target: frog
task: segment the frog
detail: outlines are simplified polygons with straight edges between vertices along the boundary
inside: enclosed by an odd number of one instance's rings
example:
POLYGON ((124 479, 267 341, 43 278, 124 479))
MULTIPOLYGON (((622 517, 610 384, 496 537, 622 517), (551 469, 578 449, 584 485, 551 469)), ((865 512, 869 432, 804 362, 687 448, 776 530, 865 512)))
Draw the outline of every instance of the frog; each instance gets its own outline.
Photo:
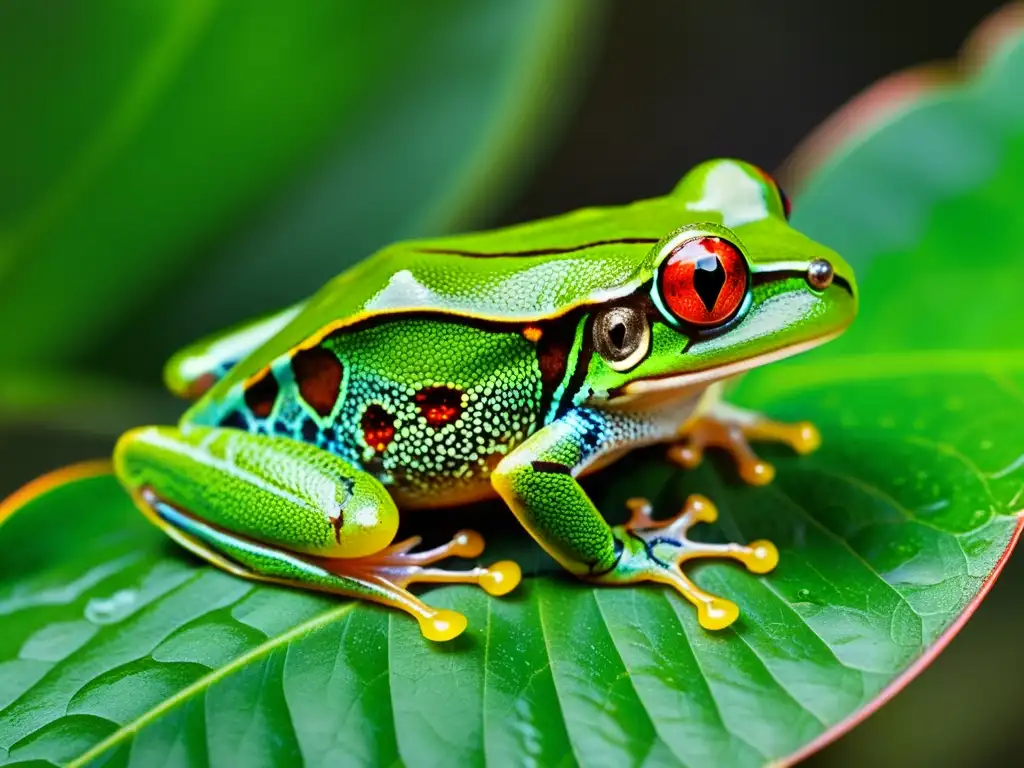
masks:
POLYGON ((628 499, 623 524, 609 524, 579 481, 637 449, 664 446, 667 461, 692 470, 711 448, 731 457, 741 483, 772 483, 776 470, 752 449, 753 442, 775 442, 800 455, 817 450, 822 436, 811 422, 780 422, 729 403, 724 394, 746 372, 834 340, 855 319, 859 299, 852 269, 838 254, 792 227, 790 201, 772 174, 745 160, 721 156, 695 165, 665 194, 619 205, 596 206, 500 228, 397 241, 350 267, 304 300, 189 344, 168 361, 163 374, 169 389, 190 402, 177 425, 134 427, 119 438, 112 454, 115 474, 144 516, 187 550, 237 577, 380 603, 413 616, 424 638, 442 643, 461 635, 468 623, 459 611, 431 606, 410 588, 422 584, 471 584, 497 598, 517 588, 523 573, 516 562, 440 567, 454 557, 480 562, 484 540, 475 530, 458 530, 446 544, 424 549, 420 535, 395 542, 400 521, 441 509, 500 498, 536 542, 571 575, 597 586, 661 584, 694 605, 699 625, 711 633, 729 627, 740 616, 736 602, 698 587, 685 567, 700 559, 732 560, 758 579, 778 566, 778 548, 768 540, 708 544, 688 535, 695 525, 716 523, 717 509, 709 497, 693 492, 676 513, 658 516, 642 494, 628 499))

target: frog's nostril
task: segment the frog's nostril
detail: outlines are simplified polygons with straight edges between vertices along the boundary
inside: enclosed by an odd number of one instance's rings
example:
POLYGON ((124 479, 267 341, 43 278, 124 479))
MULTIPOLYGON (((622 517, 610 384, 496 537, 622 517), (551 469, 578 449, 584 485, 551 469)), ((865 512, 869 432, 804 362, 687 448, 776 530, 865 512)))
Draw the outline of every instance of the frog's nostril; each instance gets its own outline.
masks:
POLYGON ((816 259, 809 264, 807 274, 807 280, 811 287, 817 290, 824 290, 832 283, 834 275, 834 270, 830 262, 824 259, 816 259))

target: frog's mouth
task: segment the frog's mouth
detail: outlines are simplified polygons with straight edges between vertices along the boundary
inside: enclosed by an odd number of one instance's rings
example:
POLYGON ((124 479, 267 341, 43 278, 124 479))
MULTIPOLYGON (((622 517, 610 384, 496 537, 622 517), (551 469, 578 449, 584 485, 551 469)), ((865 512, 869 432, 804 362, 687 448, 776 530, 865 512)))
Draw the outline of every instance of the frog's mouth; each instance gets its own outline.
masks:
POLYGON ((843 333, 847 326, 845 325, 831 333, 790 345, 758 355, 724 364, 677 374, 670 374, 639 379, 630 382, 621 387, 615 394, 616 398, 623 397, 627 398, 671 390, 677 391, 699 386, 706 386, 715 382, 737 375, 753 368, 758 367, 805 352, 833 340, 843 333))

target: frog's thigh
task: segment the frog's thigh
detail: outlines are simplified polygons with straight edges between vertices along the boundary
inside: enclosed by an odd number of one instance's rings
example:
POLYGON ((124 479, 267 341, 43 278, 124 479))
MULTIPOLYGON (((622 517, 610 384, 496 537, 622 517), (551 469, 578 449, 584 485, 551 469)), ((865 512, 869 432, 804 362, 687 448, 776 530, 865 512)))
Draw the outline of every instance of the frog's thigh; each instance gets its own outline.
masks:
POLYGON ((285 309, 253 320, 225 332, 204 338, 177 352, 166 364, 164 370, 165 384, 173 394, 189 399, 196 399, 208 390, 230 370, 232 366, 268 341, 298 314, 305 303, 300 303, 285 309))
POLYGON ((389 547, 398 527, 398 512, 389 494, 374 478, 315 446, 284 438, 255 435, 239 430, 198 427, 185 428, 149 427, 131 431, 120 440, 115 451, 115 470, 143 513, 178 542, 214 564, 240 576, 370 599, 406 610, 418 619, 424 634, 436 640, 456 636, 465 626, 465 619, 455 612, 434 610, 403 589, 414 581, 477 583, 496 595, 514 587, 519 577, 504 564, 465 571, 447 571, 423 566, 452 555, 476 556, 483 543, 471 532, 460 532, 450 544, 429 553, 409 553, 418 540, 389 547))

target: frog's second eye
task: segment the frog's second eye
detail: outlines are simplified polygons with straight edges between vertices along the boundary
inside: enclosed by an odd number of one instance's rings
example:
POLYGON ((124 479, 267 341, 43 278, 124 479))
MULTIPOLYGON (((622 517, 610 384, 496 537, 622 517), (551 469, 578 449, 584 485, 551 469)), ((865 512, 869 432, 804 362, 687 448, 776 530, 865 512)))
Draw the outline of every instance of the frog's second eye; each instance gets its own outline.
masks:
POLYGON ((665 260, 660 271, 659 290, 663 303, 676 319, 684 323, 704 327, 721 325, 733 317, 742 304, 748 288, 749 272, 745 259, 737 246, 719 237, 704 236, 687 240, 676 247, 665 260))
POLYGON ((600 311, 594 318, 593 331, 593 340, 596 351, 614 371, 624 372, 634 367, 646 356, 650 346, 650 329, 645 313, 638 308, 627 306, 614 306, 600 311))
POLYGON ((791 211, 792 213, 791 203, 789 198, 780 185, 776 185, 783 207, 785 217, 787 221, 791 218, 791 211))
POLYGON ((769 185, 777 191, 785 218, 788 222, 791 216, 791 202, 779 183, 769 174, 759 167, 754 167, 768 185, 769 185))

